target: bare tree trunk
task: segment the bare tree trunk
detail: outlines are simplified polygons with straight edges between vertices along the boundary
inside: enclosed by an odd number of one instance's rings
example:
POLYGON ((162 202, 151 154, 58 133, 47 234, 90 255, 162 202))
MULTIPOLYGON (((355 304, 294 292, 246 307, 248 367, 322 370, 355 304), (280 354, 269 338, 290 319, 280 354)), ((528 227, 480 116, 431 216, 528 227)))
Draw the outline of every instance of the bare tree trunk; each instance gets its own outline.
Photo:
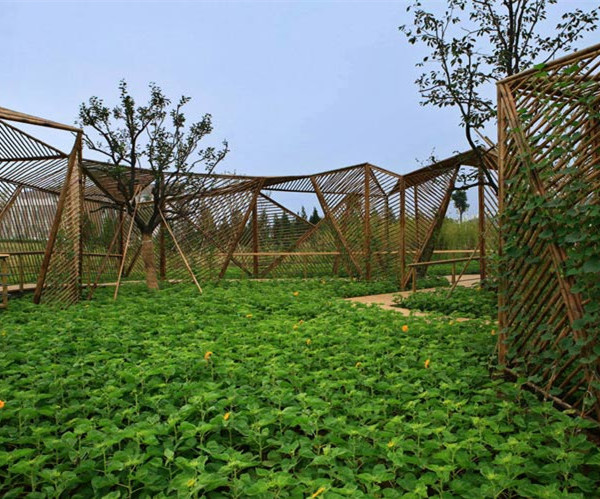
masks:
POLYGON ((142 233, 142 246, 141 253, 144 264, 147 284, 148 289, 155 290, 159 289, 154 253, 154 246, 152 234, 142 233))

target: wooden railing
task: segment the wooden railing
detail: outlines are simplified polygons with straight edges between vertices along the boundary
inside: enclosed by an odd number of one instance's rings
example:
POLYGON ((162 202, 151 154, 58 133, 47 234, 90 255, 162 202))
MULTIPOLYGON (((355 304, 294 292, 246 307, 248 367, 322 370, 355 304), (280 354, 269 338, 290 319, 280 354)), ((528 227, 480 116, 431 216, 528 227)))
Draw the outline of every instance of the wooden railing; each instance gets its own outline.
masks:
POLYGON ((419 262, 413 263, 408 265, 409 271, 411 273, 412 287, 412 291, 415 292, 417 288, 417 267, 423 267, 427 268, 430 266, 445 264, 451 264, 452 271, 451 272, 451 284, 452 286, 451 291, 454 289, 466 271, 469 264, 473 261, 480 261, 482 258, 474 252, 468 257, 433 261, 419 262), (456 277, 456 263, 466 262, 458 277, 456 277))

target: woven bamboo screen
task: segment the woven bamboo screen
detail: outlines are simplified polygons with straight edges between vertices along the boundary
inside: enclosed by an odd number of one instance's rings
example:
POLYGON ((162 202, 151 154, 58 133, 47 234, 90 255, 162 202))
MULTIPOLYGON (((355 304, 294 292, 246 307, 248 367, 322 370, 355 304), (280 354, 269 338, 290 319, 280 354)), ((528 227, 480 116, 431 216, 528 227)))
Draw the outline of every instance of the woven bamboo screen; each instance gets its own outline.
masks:
POLYGON ((527 377, 528 384, 564 406, 600 420, 599 347, 597 343, 600 326, 600 128, 600 45, 512 77, 499 83, 499 157, 502 246, 500 296, 500 361, 513 373, 527 377))
MULTIPOLYGON (((282 177, 211 176, 211 185, 204 195, 180 200, 171 200, 165 208, 169 231, 163 227, 156 232, 156 255, 163 279, 184 279, 187 271, 177 250, 175 242, 180 246, 199 280, 228 278, 311 277, 342 276, 368 279, 384 277, 409 280, 404 270, 407 263, 431 259, 435 241, 448 206, 458 169, 471 155, 457 157, 445 163, 402 176, 369 164, 363 164, 313 175, 282 177), (274 198, 283 193, 302 193, 310 196, 322 210, 323 218, 315 225, 274 198)), ((483 227, 494 227, 496 222, 494 193, 482 191, 483 227)), ((141 241, 135 231, 126 268, 134 268, 141 241)), ((97 180, 101 177, 95 172, 102 165, 86 162, 83 168, 97 180)), ((494 232, 482 235, 482 243, 489 238, 492 249, 494 232)))
MULTIPOLYGON (((162 281, 190 279, 190 270, 198 280, 232 278, 311 277, 341 276, 367 279, 392 278, 407 286, 410 276, 406 265, 431 259, 460 167, 477 165, 477 154, 463 153, 403 176, 367 163, 311 175, 260 177, 229 175, 195 175, 206 186, 202 193, 186 195, 184 189, 163 208, 164 220, 155 232, 155 255, 162 281), (306 204, 319 207, 323 218, 315 224, 286 205, 291 194, 305 196, 306 204)), ((141 256, 141 236, 126 209, 106 165, 81 159, 81 134, 77 129, 0 109, 0 163, 0 252, 10 254, 10 285, 19 289, 35 289, 35 302, 70 304, 80 298, 82 286, 93 289, 98 285, 112 285, 119 279, 144 280, 144 271, 141 256), (77 136, 71 152, 67 155, 7 123, 11 120, 69 130, 77 136)), ((484 256, 486 246, 493 249, 496 195, 482 186, 479 193, 481 238, 478 250, 484 256)), ((140 169, 136 175, 140 196, 150 189, 155 175, 140 169)), ((151 205, 140 202, 137 216, 149 216, 151 205)), ((495 155, 487 154, 486 158, 495 169, 495 155)))
POLYGON ((82 197, 81 148, 81 132, 75 128, 35 117, 0 108, 0 250, 10 255, 9 268, 10 274, 18 277, 21 289, 35 285, 34 301, 40 303, 43 293, 45 302, 67 304, 78 301, 80 293, 81 252, 81 201, 82 197), (66 154, 17 128, 9 122, 16 122, 68 131, 76 135, 74 146, 70 154, 66 154))

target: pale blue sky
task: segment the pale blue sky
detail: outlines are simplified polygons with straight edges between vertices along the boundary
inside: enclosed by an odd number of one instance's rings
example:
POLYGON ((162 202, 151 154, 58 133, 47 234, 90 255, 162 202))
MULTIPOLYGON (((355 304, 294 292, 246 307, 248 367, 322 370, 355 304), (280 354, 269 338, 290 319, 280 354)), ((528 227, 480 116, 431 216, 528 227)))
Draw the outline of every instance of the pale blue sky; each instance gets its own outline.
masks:
MULTIPOLYGON (((156 81, 172 98, 184 93, 194 98, 187 111, 190 119, 210 111, 216 128, 211 140, 218 144, 223 137, 228 139, 232 150, 221 169, 244 174, 270 175, 317 172, 367 161, 403 174, 419 166, 416 159, 425 160, 434 149, 439 158, 467 148, 455 111, 422 108, 414 81, 418 73, 414 66, 423 53, 407 43, 397 26, 411 21, 405 11, 406 1, 368 1, 360 2, 329 1, 197 2, 0 2, 0 106, 73 124, 79 103, 94 94, 114 102, 118 80, 126 78, 136 94, 144 95, 148 81, 156 81)), ((599 3, 583 0, 563 0, 561 8, 599 3)), ((580 47, 597 42, 597 35, 592 35, 580 47)))

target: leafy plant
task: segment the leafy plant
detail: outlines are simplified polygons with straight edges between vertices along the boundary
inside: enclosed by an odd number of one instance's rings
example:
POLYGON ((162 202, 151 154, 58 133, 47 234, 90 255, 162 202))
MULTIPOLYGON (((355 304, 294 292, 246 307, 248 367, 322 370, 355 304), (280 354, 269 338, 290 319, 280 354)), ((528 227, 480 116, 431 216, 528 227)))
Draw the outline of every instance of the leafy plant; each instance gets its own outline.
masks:
POLYGON ((394 303, 403 308, 414 309, 424 311, 434 311, 447 314, 470 318, 485 317, 496 319, 498 314, 498 310, 497 305, 498 301, 496 293, 482 288, 470 288, 458 287, 449 295, 447 290, 437 290, 432 292, 414 293, 406 297, 398 295, 394 298, 394 303))
POLYGON ((67 310, 35 307, 26 300, 15 299, 2 318, 0 329, 0 446, 0 494, 4 497, 311 497, 544 496, 593 496, 600 485, 600 451, 581 433, 589 424, 560 412, 521 389, 519 384, 489 377, 490 356, 496 339, 485 320, 449 325, 447 320, 410 318, 371 306, 356 306, 338 298, 340 285, 351 287, 346 281, 291 281, 235 282, 210 285, 201 297, 185 284, 150 293, 141 286, 123 286, 121 300, 113 303, 109 290, 99 290, 93 302, 83 302, 67 310))

